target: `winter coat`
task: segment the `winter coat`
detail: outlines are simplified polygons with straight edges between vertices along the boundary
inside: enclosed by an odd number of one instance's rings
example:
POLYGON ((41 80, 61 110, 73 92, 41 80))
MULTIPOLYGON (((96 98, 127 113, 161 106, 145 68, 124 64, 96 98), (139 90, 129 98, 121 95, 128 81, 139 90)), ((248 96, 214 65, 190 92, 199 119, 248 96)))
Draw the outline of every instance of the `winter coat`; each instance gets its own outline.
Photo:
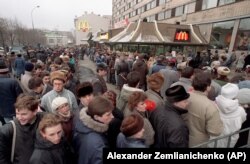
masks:
MULTIPOLYGON (((237 99, 235 100, 228 99, 222 96, 222 95, 218 95, 220 96, 216 97, 216 104, 218 105, 221 119, 224 125, 223 131, 220 136, 224 136, 232 133, 237 131, 241 129, 242 124, 246 119, 246 113, 244 109, 240 106, 239 107, 239 103, 237 99)), ((217 147, 225 148, 227 147, 228 139, 229 138, 226 138, 218 140, 217 145, 217 147)), ((231 148, 235 145, 239 137, 239 134, 238 134, 231 136, 231 141, 229 145, 231 148)), ((215 143, 211 143, 210 146, 213 146, 214 144, 215 143)), ((211 139, 216 138, 211 136, 211 139)))
POLYGON ((189 132, 188 128, 180 115, 187 112, 186 110, 174 106, 167 101, 166 101, 164 105, 160 106, 157 107, 152 113, 150 119, 150 121, 155 131, 155 142, 154 147, 159 148, 186 148, 188 147, 189 137, 189 132))
POLYGON ((180 77, 179 81, 178 81, 174 83, 169 87, 172 87, 178 85, 180 85, 184 87, 186 91, 186 92, 190 92, 191 91, 193 87, 192 86, 192 80, 187 78, 181 77, 180 77))
MULTIPOLYGON (((16 127, 16 139, 14 155, 14 163, 17 164, 27 164, 33 152, 34 148, 35 139, 36 135, 36 131, 38 127, 38 125, 43 115, 43 113, 37 113, 36 119, 35 120, 32 124, 22 125, 15 119, 14 120, 16 127)), ((7 123, 2 127, 0 129, 0 163, 3 164, 10 164, 12 143, 13 133, 13 127, 11 123, 7 123)))
POLYGON ((15 117, 15 110, 14 105, 19 94, 20 94, 23 92, 17 80, 14 79, 9 77, 8 75, 0 75, 0 115, 4 117, 13 118, 14 115, 15 117))
POLYGON ((163 97, 159 94, 161 93, 158 93, 155 91, 151 89, 149 89, 145 92, 147 96, 147 99, 154 101, 156 104, 156 106, 159 106, 164 104, 164 102, 163 97))
POLYGON ((25 70, 25 74, 21 76, 21 83, 26 93, 28 93, 32 91, 32 90, 29 89, 28 84, 29 80, 32 78, 32 72, 26 71, 25 70))
POLYGON ((57 92, 53 90, 52 90, 43 96, 41 100, 41 105, 46 111, 51 112, 52 112, 51 105, 52 101, 57 97, 63 97, 67 98, 68 101, 70 105, 70 107, 74 112, 74 110, 78 110, 78 106, 76 98, 74 94, 70 91, 66 89, 64 89, 60 92, 57 92))
POLYGON ((117 138, 117 148, 147 148, 147 146, 145 144, 145 140, 143 139, 133 138, 129 137, 125 137, 123 133, 120 133, 117 138))
POLYGON ((128 98, 130 95, 131 94, 135 91, 139 91, 143 92, 143 90, 137 88, 129 87, 128 84, 124 84, 120 93, 118 97, 118 100, 116 105, 118 109, 122 111, 123 112, 127 104, 128 100, 128 98))
POLYGON ((72 163, 73 164, 70 158, 70 154, 71 154, 69 145, 67 144, 66 140, 62 139, 59 144, 54 144, 49 141, 44 139, 39 132, 38 130, 36 136, 35 147, 33 153, 29 161, 29 164, 70 164, 72 163))
POLYGON ((204 92, 197 91, 193 91, 190 95, 189 101, 190 103, 188 107, 187 119, 187 123, 189 130, 189 147, 192 147, 207 141, 209 140, 210 136, 218 136, 222 133, 223 129, 223 123, 221 120, 218 108, 215 103, 208 99, 204 92))
POLYGON ((104 94, 107 90, 107 87, 106 82, 103 77, 99 76, 100 75, 95 75, 95 77, 93 77, 91 82, 93 86, 93 94, 96 95, 100 95, 104 94))
POLYGON ((146 76, 148 73, 148 69, 146 64, 143 60, 139 60, 139 58, 134 64, 132 67, 132 71, 136 71, 140 73, 140 79, 139 88, 144 89, 145 91, 146 87, 146 76))
POLYGON ((238 84, 239 89, 248 88, 250 89, 250 80, 243 80, 245 81, 240 81, 238 84))
POLYGON ((24 74, 25 70, 25 60, 21 57, 17 57, 15 60, 14 67, 16 75, 19 77, 22 75, 20 74, 24 74))
POLYGON ((75 130, 73 137, 73 145, 78 157, 78 164, 99 164, 103 163, 103 159, 102 156, 103 152, 103 148, 109 147, 108 146, 108 144, 107 139, 105 133, 106 133, 108 129, 108 125, 106 125, 102 123, 96 121, 92 118, 86 112, 87 108, 83 108, 80 112, 80 119, 77 120, 75 130))

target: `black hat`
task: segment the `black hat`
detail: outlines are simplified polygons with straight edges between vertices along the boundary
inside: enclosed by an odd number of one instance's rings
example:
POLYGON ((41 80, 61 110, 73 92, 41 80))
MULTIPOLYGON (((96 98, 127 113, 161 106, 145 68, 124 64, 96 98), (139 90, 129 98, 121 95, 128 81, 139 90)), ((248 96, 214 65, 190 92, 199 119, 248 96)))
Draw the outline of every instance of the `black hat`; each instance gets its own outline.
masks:
POLYGON ((5 61, 0 61, 0 73, 7 73, 9 70, 4 62, 5 61))
POLYGON ((89 85, 79 87, 77 91, 77 96, 80 97, 78 98, 83 97, 87 95, 93 94, 93 88, 91 84, 89 85))
POLYGON ((172 103, 181 101, 189 98, 190 94, 186 92, 185 88, 184 87, 180 85, 175 85, 177 86, 174 86, 170 88, 167 89, 165 93, 167 100, 172 103))
POLYGON ((31 72, 34 68, 34 65, 32 63, 28 62, 26 63, 25 64, 25 71, 31 72))

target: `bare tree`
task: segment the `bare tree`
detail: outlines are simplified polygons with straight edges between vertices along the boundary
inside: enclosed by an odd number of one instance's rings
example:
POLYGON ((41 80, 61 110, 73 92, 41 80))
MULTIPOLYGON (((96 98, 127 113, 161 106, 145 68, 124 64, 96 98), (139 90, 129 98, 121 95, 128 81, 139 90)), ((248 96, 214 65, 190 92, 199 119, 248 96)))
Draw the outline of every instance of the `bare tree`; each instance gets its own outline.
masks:
POLYGON ((6 47, 7 42, 6 44, 7 29, 7 24, 6 19, 2 18, 0 18, 0 44, 4 47, 6 47))

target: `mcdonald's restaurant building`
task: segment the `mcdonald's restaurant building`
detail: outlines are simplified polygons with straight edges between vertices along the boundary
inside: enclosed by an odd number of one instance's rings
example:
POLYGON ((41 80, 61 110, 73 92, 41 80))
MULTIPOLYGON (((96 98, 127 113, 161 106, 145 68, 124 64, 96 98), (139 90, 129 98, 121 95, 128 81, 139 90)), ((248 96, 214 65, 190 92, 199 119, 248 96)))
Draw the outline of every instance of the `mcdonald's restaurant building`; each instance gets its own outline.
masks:
MULTIPOLYGON (((177 21, 181 24, 191 24, 199 26, 202 37, 204 37, 209 44, 209 48, 219 50, 229 50, 229 52, 233 50, 239 53, 242 51, 250 51, 250 0, 130 0, 126 1, 122 0, 113 0, 113 20, 112 24, 115 28, 121 21, 126 20, 130 22, 134 22, 147 17, 147 21, 152 22, 155 20, 160 23, 168 23, 175 24, 177 21)), ((185 36, 175 36, 176 38, 185 36)))
POLYGON ((89 13, 85 12, 85 14, 79 17, 77 17, 74 19, 75 29, 75 35, 76 45, 87 44, 89 39, 91 35, 94 36, 98 33, 104 31, 108 31, 111 27, 111 16, 104 16, 97 15, 92 12, 93 13, 89 13))

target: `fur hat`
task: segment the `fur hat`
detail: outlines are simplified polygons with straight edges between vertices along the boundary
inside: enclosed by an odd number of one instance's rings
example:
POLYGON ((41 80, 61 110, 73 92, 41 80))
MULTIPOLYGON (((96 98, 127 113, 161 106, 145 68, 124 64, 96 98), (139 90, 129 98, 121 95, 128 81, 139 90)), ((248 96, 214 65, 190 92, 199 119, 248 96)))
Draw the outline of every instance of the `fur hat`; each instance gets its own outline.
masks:
POLYGON ((157 90, 161 88, 164 82, 164 78, 162 74, 159 72, 155 73, 153 73, 153 74, 147 77, 147 83, 150 89, 155 90, 157 90))
POLYGON ((0 73, 7 73, 9 70, 6 65, 3 61, 0 61, 0 73))
POLYGON ((240 89, 236 98, 240 101, 238 102, 243 105, 250 104, 250 89, 248 88, 242 88, 244 89, 240 89))
POLYGON ((50 73, 50 79, 52 84, 55 79, 62 80, 64 83, 66 79, 66 78, 65 74, 63 72, 59 71, 55 71, 50 73))
POLYGON ((88 86, 83 86, 78 88, 77 92, 77 96, 80 98, 81 97, 85 97, 83 96, 89 95, 93 93, 93 87, 90 85, 86 85, 88 86))
POLYGON ((233 99, 237 97, 239 90, 238 86, 236 84, 228 83, 226 85, 222 86, 221 91, 221 95, 226 98, 231 99, 233 99))
POLYGON ((219 75, 228 76, 230 73, 230 69, 227 67, 221 66, 217 68, 217 72, 219 75))
POLYGON ((136 114, 132 114, 127 117, 126 116, 122 122, 120 129, 123 134, 127 137, 129 137, 139 132, 144 126, 144 121, 142 117, 140 115, 136 114))
POLYGON ((34 68, 34 65, 32 63, 28 62, 26 63, 25 64, 25 71, 31 72, 34 68))
POLYGON ((165 93, 167 100, 171 103, 178 102, 189 98, 190 94, 186 92, 185 88, 184 87, 180 85, 175 85, 177 86, 174 86, 170 88, 167 89, 165 93))
POLYGON ((64 104, 68 103, 68 100, 64 97, 57 97, 54 99, 53 100, 51 104, 51 108, 53 113, 55 113, 58 108, 59 107, 64 104))

